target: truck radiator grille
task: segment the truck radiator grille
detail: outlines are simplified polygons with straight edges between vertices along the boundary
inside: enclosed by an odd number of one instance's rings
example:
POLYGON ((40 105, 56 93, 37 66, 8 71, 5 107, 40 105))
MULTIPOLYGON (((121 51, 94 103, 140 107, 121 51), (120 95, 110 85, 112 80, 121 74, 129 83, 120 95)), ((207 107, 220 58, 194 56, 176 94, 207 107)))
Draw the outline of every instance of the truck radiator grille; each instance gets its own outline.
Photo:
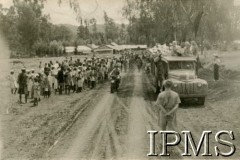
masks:
POLYGON ((179 94, 194 94, 196 90, 194 83, 188 82, 184 83, 181 83, 179 86, 179 94))

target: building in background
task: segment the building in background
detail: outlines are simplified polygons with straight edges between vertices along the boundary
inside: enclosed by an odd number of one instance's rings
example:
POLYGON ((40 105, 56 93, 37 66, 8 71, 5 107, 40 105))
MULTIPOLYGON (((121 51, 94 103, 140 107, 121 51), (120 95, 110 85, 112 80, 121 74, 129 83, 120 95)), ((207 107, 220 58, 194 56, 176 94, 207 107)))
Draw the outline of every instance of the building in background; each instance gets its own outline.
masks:
POLYGON ((92 49, 90 47, 86 46, 77 46, 77 54, 86 55, 92 53, 92 49))
POLYGON ((100 54, 113 54, 114 50, 111 46, 110 48, 109 45, 105 45, 101 46, 93 50, 95 53, 100 54))

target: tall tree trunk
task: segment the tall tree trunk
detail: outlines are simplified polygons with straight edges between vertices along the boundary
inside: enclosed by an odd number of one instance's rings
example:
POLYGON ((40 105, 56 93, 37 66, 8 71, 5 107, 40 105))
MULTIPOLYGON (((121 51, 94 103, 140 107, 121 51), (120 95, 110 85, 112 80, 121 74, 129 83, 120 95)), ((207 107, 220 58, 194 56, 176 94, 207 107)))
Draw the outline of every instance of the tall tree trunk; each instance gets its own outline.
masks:
POLYGON ((193 26, 193 31, 195 39, 196 39, 200 24, 201 20, 202 17, 204 12, 202 11, 200 12, 199 12, 195 19, 193 26))
POLYGON ((187 38, 187 27, 185 25, 182 31, 182 42, 185 42, 187 38))

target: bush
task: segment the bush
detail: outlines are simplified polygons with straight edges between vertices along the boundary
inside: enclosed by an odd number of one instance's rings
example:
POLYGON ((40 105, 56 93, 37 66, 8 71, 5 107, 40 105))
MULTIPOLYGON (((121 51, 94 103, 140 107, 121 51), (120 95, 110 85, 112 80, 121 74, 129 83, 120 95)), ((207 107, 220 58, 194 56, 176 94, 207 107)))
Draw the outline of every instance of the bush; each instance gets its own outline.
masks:
POLYGON ((204 42, 204 48, 208 49, 206 50, 211 50, 212 48, 212 46, 210 42, 204 42))
POLYGON ((48 44, 47 43, 42 41, 39 41, 35 43, 33 48, 35 52, 35 55, 39 56, 40 57, 41 57, 47 54, 48 52, 48 44))
POLYGON ((42 57, 47 55, 48 56, 61 56, 63 53, 63 46, 61 42, 53 41, 48 44, 48 43, 41 41, 39 41, 35 43, 33 48, 34 50, 35 55, 39 57, 42 57))

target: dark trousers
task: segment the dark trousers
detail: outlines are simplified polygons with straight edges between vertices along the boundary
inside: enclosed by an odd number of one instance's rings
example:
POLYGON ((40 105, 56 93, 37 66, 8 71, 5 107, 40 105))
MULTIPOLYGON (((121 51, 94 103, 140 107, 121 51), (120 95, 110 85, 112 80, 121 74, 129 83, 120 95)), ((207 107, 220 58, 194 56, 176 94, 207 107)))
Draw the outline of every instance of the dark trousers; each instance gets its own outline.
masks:
POLYGON ((38 105, 38 98, 34 98, 34 106, 38 105))
POLYGON ((87 84, 88 88, 91 88, 91 83, 90 78, 87 78, 87 84))
POLYGON ((49 91, 44 91, 44 98, 49 98, 50 97, 50 93, 52 92, 49 91))
POLYGON ((138 72, 142 71, 141 70, 141 66, 137 66, 138 68, 138 72))
POLYGON ((11 89, 11 92, 12 94, 16 94, 17 92, 17 88, 13 89, 11 89))
POLYGON ((70 94, 71 86, 69 85, 65 85, 65 94, 70 94))
POLYGON ((64 88, 64 83, 59 83, 59 94, 61 95, 64 88))
POLYGON ((214 65, 214 80, 219 80, 219 65, 215 64, 214 65))
POLYGON ((95 88, 96 84, 96 81, 91 81, 91 87, 92 89, 95 88))
POLYGON ((76 92, 78 92, 76 93, 82 92, 82 87, 78 87, 76 92))

